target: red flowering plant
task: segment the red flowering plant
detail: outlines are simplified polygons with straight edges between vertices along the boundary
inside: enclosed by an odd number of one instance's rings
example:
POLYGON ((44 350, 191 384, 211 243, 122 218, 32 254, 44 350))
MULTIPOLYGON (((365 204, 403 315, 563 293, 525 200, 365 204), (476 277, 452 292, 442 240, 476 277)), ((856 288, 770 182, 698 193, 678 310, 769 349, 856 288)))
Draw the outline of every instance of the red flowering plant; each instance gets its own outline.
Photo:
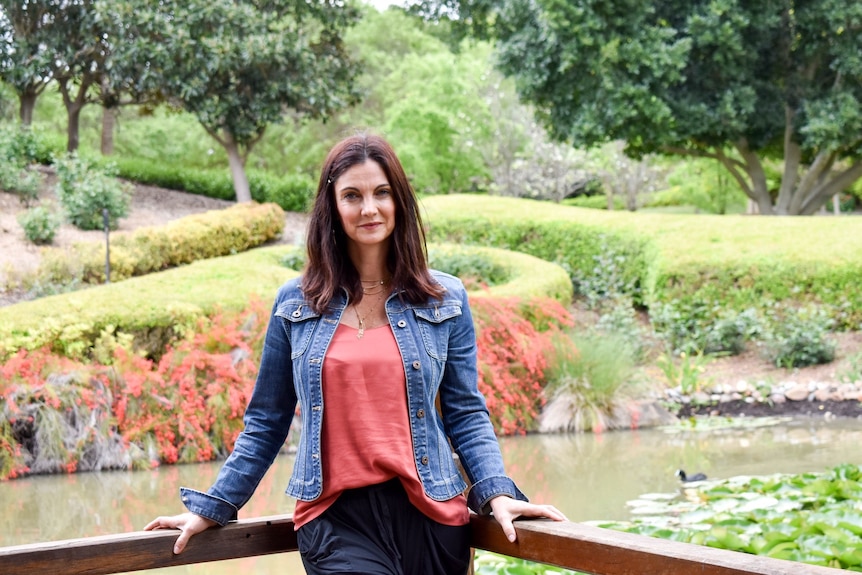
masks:
POLYGON ((479 380, 479 390, 484 394, 495 430, 501 435, 522 434, 532 429, 544 402, 542 393, 549 356, 553 349, 552 335, 564 327, 570 327, 573 323, 570 314, 558 301, 544 298, 529 300, 480 297, 470 301, 476 328, 479 380))
POLYGON ((242 427, 242 416, 254 383, 268 309, 255 299, 242 314, 217 313, 200 321, 193 333, 166 351, 157 363, 132 351, 131 339, 120 334, 102 338, 110 353, 95 349, 93 355, 103 360, 86 364, 52 354, 50 350, 20 351, 0 366, 0 480, 32 473, 137 467, 178 462, 204 461, 227 455, 242 427))
POLYGON ((254 300, 243 314, 227 314, 220 312, 200 320, 193 334, 165 352, 157 364, 117 348, 110 377, 119 397, 116 407, 117 423, 127 441, 143 452, 151 464, 206 461, 227 456, 243 426, 242 417, 256 378, 260 344, 265 328, 265 310, 260 300, 254 300))
POLYGON ((53 355, 46 349, 31 352, 20 351, 6 361, 0 368, 0 410, 0 479, 13 478, 28 473, 75 472, 81 464, 86 470, 113 466, 112 460, 121 455, 116 448, 119 442, 111 426, 111 393, 95 376, 90 367, 69 359, 53 355))

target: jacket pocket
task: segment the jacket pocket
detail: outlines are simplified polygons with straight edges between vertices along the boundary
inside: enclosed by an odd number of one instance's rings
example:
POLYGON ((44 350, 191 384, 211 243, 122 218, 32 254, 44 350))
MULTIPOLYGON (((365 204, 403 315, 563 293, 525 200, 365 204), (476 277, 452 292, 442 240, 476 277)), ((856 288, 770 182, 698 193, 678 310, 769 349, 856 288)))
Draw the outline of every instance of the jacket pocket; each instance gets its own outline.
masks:
POLYGON ((445 302, 443 304, 431 307, 418 307, 413 309, 426 351, 432 358, 446 362, 450 330, 455 320, 462 315, 461 304, 445 302))
POLYGON ((311 309, 304 300, 286 300, 280 304, 276 311, 276 316, 280 317, 288 334, 291 346, 291 358, 295 359, 303 355, 307 350, 320 315, 311 309))

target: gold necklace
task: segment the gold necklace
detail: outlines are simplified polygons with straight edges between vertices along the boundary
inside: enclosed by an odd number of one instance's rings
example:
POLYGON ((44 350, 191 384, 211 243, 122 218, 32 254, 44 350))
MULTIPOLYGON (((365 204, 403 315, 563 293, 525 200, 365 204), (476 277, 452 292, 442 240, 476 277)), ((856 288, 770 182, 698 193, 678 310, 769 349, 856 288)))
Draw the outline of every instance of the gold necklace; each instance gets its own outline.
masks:
POLYGON ((383 295, 382 289, 376 300, 364 317, 360 316, 358 309, 358 304, 354 304, 354 312, 357 318, 358 322, 358 326, 357 339, 361 339, 364 335, 365 327, 365 318, 369 317, 373 312, 375 308, 379 303, 382 299, 383 295))
POLYGON ((385 290, 385 286, 389 281, 386 279, 382 279, 380 280, 360 280, 362 287, 363 294, 370 295, 374 295, 381 292, 385 290), (364 283, 365 284, 370 284, 369 287, 365 287, 364 283))

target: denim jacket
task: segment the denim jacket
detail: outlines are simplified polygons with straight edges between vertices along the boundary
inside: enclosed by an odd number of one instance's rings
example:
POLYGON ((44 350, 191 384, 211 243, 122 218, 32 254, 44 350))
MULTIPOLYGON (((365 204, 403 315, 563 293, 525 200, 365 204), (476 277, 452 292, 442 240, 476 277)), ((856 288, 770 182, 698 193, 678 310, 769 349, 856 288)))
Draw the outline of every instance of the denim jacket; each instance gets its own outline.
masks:
MULTIPOLYGON (((469 507, 478 513, 489 513, 488 500, 499 495, 528 500, 505 473, 501 454, 484 399, 477 388, 476 346, 474 328, 465 290, 459 279, 433 270, 431 276, 445 288, 442 300, 431 300, 421 305, 407 304, 394 293, 386 300, 386 312, 403 360, 415 466, 426 494, 433 500, 449 500, 468 488, 451 453, 453 448, 471 485, 467 498, 469 507), (439 392, 440 415, 434 406, 439 392)), ((302 427, 293 471, 286 490, 287 495, 307 502, 320 496, 323 484, 321 434, 324 409, 321 381, 325 354, 348 302, 346 292, 335 297, 324 315, 316 314, 305 301, 298 278, 285 283, 277 294, 267 331, 257 381, 244 417, 245 427, 212 487, 205 493, 181 487, 181 498, 188 510, 224 525, 236 517, 283 446, 299 401, 302 427)))

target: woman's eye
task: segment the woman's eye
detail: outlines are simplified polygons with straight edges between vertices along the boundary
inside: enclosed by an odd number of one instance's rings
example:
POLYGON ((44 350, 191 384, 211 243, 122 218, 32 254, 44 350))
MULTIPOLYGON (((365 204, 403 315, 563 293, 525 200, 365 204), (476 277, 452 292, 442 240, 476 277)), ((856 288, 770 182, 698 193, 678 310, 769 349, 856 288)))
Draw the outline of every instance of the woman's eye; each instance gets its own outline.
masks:
POLYGON ((391 190, 387 188, 383 188, 385 189, 380 189, 376 191, 377 195, 381 196, 385 196, 391 194, 391 190))

